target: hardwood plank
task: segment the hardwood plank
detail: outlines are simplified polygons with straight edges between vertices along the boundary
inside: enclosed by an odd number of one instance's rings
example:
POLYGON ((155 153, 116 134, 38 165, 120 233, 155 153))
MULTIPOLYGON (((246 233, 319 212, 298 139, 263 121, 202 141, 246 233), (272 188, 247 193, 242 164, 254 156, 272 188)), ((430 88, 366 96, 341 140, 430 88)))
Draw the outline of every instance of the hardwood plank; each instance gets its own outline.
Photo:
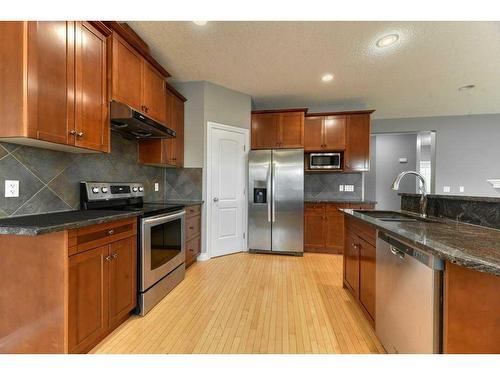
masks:
POLYGON ((145 318, 132 317, 97 346, 91 353, 383 353, 384 351, 373 330, 360 308, 348 292, 342 288, 342 255, 307 253, 302 258, 277 255, 239 253, 202 262, 197 262, 187 270, 185 280, 168 295, 145 318))

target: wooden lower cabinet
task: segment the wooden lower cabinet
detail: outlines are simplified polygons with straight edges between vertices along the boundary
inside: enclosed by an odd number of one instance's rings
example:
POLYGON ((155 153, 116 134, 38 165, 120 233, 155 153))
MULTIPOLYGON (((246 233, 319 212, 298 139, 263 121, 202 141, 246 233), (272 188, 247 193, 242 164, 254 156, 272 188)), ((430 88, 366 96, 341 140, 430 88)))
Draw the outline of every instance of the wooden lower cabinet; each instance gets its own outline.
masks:
MULTIPOLYGON (((130 312, 135 308, 137 299, 136 269, 137 265, 136 235, 134 235, 87 250, 78 253, 69 257, 69 294, 68 319, 69 323, 68 334, 68 353, 85 353, 95 345, 128 317, 130 312)), ((94 241, 102 241, 102 239, 94 239, 94 241)))
POLYGON ((358 302, 362 310, 372 325, 375 325, 375 303, 376 239, 376 229, 346 215, 345 219, 345 234, 343 284, 351 293, 358 302))
POLYGON ((186 220, 185 224, 186 242, 186 259, 185 264, 186 268, 196 262, 198 256, 200 255, 201 251, 201 204, 196 205, 191 205, 186 207, 186 220))
POLYGON ((306 203, 304 213, 304 251, 309 252, 317 252, 337 254, 342 254, 344 247, 344 214, 338 209, 346 208, 361 209, 373 209, 374 205, 359 203, 355 204, 351 203, 306 203))

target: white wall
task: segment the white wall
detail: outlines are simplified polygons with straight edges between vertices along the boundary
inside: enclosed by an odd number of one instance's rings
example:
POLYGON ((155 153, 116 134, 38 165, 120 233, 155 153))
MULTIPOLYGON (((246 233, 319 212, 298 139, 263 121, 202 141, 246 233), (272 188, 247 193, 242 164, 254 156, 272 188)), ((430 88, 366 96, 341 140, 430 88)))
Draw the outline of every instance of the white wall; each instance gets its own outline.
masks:
POLYGON ((500 189, 495 189, 485 180, 489 179, 500 178, 500 114, 487 114, 481 115, 435 117, 377 120, 372 120, 372 133, 411 132, 430 130, 436 130, 436 169, 435 188, 436 194, 470 195, 477 196, 500 196, 500 189), (452 187, 450 193, 442 193, 445 185, 452 187), (464 194, 459 192, 459 186, 465 186, 464 194))

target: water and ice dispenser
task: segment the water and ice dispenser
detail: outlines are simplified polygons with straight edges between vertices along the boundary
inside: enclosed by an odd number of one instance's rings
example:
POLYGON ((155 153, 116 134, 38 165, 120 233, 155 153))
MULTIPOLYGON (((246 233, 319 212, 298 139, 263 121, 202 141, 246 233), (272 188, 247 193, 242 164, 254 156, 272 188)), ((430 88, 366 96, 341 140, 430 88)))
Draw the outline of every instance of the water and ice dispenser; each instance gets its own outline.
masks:
POLYGON ((255 204, 267 204, 267 188, 254 188, 254 190, 253 197, 254 195, 253 202, 255 204))

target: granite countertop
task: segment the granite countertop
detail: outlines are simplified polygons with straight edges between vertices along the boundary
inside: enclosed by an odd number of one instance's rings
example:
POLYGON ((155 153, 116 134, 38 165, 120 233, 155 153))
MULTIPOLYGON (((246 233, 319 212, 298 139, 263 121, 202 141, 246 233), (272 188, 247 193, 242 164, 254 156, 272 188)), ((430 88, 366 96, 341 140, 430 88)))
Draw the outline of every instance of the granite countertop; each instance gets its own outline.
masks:
POLYGON ((165 203, 170 204, 179 204, 187 206, 203 204, 205 202, 202 200, 166 200, 165 203))
MULTIPOLYGON (((344 213, 359 219, 396 238, 447 261, 475 270, 500 276, 500 231, 497 230, 440 218, 435 222, 416 221, 398 222, 382 221, 351 209, 342 209, 344 213)), ((414 216, 414 213, 403 211, 396 211, 414 216)))
MULTIPOLYGON (((451 200, 466 201, 477 202, 496 203, 500 203, 500 197, 475 196, 459 195, 450 195, 432 194, 428 194, 426 198, 442 199, 451 200)), ((398 193, 399 196, 403 196, 416 197, 420 198, 422 194, 412 193, 398 193)))
POLYGON ((343 200, 335 199, 315 198, 304 198, 304 202, 309 203, 328 203, 349 204, 374 204, 378 203, 376 201, 366 200, 343 200))
POLYGON ((0 234, 21 235, 26 235, 33 236, 53 232, 78 228, 96 224, 138 216, 143 213, 139 211, 130 211, 92 210, 84 211, 77 210, 73 211, 68 211, 44 214, 12 217, 0 219, 0 234))

